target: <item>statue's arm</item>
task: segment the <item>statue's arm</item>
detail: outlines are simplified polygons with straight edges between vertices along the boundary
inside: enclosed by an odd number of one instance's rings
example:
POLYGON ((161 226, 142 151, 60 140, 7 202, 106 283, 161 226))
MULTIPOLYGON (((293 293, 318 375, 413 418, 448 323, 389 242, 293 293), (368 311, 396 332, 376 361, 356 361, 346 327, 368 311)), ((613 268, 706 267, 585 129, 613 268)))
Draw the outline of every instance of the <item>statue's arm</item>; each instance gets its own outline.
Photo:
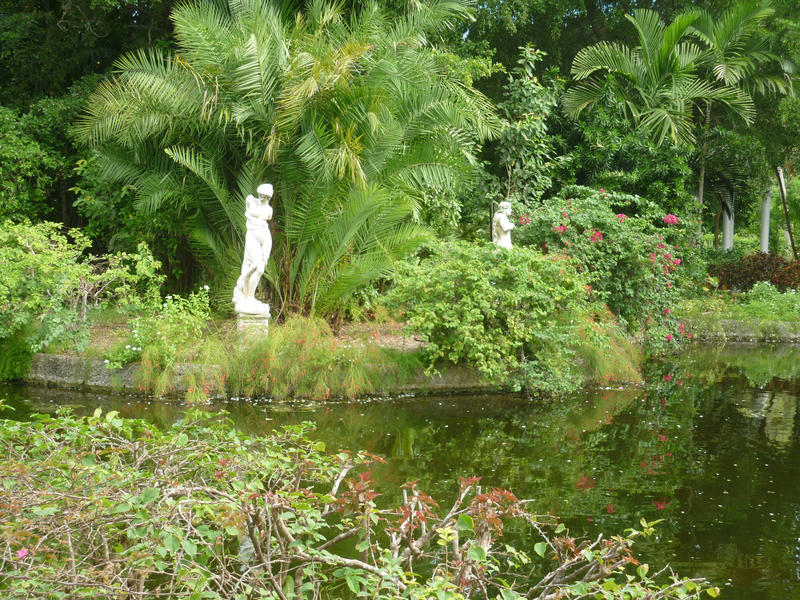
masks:
POLYGON ((516 227, 510 220, 507 215, 503 214, 499 220, 499 224, 501 228, 504 232, 510 231, 516 227))

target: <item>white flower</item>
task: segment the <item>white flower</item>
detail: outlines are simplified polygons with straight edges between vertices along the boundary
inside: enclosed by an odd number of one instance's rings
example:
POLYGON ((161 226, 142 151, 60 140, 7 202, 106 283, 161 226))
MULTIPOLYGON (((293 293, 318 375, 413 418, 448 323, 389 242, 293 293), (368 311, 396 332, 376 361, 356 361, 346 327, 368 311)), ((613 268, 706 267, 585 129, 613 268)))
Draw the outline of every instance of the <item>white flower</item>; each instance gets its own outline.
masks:
POLYGON ((207 285, 204 285, 203 288, 204 290, 208 290, 211 288, 207 285))
POLYGON ((109 359, 105 359, 104 362, 106 364, 108 364, 110 362, 109 359))
POLYGON ((129 349, 131 348, 131 345, 125 345, 127 346, 124 348, 129 349))

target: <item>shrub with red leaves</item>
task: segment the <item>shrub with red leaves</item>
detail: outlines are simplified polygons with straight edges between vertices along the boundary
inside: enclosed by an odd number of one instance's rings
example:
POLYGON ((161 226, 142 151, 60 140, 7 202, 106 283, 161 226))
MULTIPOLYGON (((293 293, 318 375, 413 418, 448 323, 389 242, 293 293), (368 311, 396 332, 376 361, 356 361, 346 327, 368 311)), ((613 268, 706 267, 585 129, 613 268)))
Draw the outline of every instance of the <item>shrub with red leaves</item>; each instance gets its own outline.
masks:
POLYGON ((740 291, 747 291, 760 281, 767 281, 771 283, 781 292, 787 289, 800 289, 800 261, 790 261, 780 255, 772 253, 757 253, 743 258, 741 260, 725 262, 710 269, 711 274, 719 278, 719 286, 740 291))

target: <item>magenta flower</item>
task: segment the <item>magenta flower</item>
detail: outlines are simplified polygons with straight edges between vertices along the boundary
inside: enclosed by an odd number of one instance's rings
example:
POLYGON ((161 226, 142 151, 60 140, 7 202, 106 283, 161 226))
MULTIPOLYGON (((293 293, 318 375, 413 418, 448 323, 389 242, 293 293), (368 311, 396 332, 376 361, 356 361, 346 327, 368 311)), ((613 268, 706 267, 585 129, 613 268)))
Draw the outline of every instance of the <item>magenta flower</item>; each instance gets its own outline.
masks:
POLYGON ((667 307, 664 311, 665 316, 666 315, 669 315, 670 311, 669 307, 668 309, 667 307))
POLYGON ((602 232, 596 229, 593 229, 592 232, 590 239, 591 242, 595 242, 602 241, 603 237, 602 232))
POLYGON ((670 213, 661 218, 663 222, 669 225, 674 225, 679 223, 680 221, 678 217, 670 213))
POLYGON ((671 334, 667 334, 666 336, 666 340, 668 341, 672 341, 673 339, 673 335, 671 334))
POLYGON ((527 215, 523 215, 519 217, 519 221, 520 225, 526 225, 530 223, 530 219, 527 215))
POLYGON ((619 221, 621 223, 622 223, 626 220, 627 216, 625 214, 621 213, 619 214, 617 214, 616 217, 619 221))
POLYGON ((29 555, 29 551, 27 549, 23 548, 23 549, 18 550, 16 554, 18 560, 21 560, 25 558, 29 555))
POLYGON ((559 235, 564 233, 565 230, 566 232, 567 226, 563 225, 562 226, 554 227, 553 226, 553 230, 557 232, 559 235))
POLYGON ((603 187, 599 188, 599 192, 602 194, 605 194, 606 192, 606 191, 603 187))

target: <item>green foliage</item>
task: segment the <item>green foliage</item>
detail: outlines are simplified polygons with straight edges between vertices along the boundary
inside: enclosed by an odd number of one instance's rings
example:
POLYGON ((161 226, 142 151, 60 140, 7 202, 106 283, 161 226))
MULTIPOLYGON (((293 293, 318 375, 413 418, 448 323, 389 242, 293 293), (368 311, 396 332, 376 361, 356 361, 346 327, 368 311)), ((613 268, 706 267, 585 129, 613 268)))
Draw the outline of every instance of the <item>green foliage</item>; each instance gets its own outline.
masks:
POLYGON ((4 339, 0 339, 0 382, 21 379, 27 375, 30 369, 32 357, 31 346, 23 330, 20 330, 8 338, 4 339))
POLYGON ((559 150, 564 158, 553 178, 562 185, 576 184, 628 193, 652 200, 666 213, 686 215, 696 211, 696 202, 688 190, 692 176, 690 164, 691 150, 683 146, 666 145, 658 146, 652 142, 647 131, 636 126, 623 116, 610 88, 606 85, 602 98, 588 110, 582 112, 578 119, 555 119, 550 130, 561 138, 559 150))
POLYGON ((28 132, 15 112, 0 105, 0 219, 10 218, 16 221, 27 218, 44 219, 51 215, 51 208, 46 204, 47 190, 51 182, 56 163, 52 155, 42 148, 28 132))
POLYGON ((64 307, 78 300, 75 295, 81 281, 91 276, 91 267, 80 260, 83 251, 88 245, 88 241, 77 233, 72 233, 70 239, 61 233, 57 224, 47 222, 36 225, 25 223, 15 224, 5 220, 0 226, 0 340, 4 340, 36 323, 42 323, 30 340, 34 350, 44 346, 61 333, 57 324, 63 314, 64 307))
POLYGON ((368 4, 346 17, 342 6, 321 1, 310 4, 306 13, 296 15, 269 1, 249 0, 224 4, 181 5, 173 11, 178 53, 150 49, 119 58, 116 78, 98 88, 76 132, 94 147, 105 179, 134 186, 136 209, 152 215, 171 208, 198 258, 218 276, 220 289, 228 289, 241 257, 244 199, 264 180, 276 184, 273 252, 266 276, 270 283, 270 303, 278 309, 301 309, 329 314, 340 311, 350 295, 368 282, 390 274, 394 262, 416 248, 428 233, 414 221, 427 199, 456 190, 459 177, 473 172, 470 144, 493 133, 498 122, 487 99, 458 79, 430 46, 432 38, 469 12, 463 2, 417 4, 393 20, 377 4, 368 4))
POLYGON ((536 246, 555 256, 570 257, 579 272, 583 273, 595 299, 603 303, 633 331, 642 326, 651 318, 661 319, 665 311, 674 305, 678 290, 676 284, 683 254, 687 246, 685 226, 677 217, 664 215, 652 202, 631 195, 579 187, 566 188, 561 196, 553 199, 530 216, 530 223, 516 228, 515 243, 536 246), (677 219, 677 224, 669 224, 663 220, 670 217, 677 219))
POLYGON ((584 278, 577 273, 570 262, 558 256, 547 257, 532 249, 516 248, 509 252, 493 245, 473 246, 463 242, 438 245, 431 257, 404 266, 389 297, 392 304, 400 307, 411 329, 429 342, 427 352, 430 369, 441 359, 455 363, 463 361, 475 367, 485 377, 515 389, 524 388, 549 392, 563 392, 581 385, 582 370, 575 354, 583 344, 600 346, 610 351, 608 333, 600 323, 593 323, 593 307, 588 303, 584 278))
POLYGON ((75 229, 67 235, 62 233, 58 224, 46 222, 35 225, 5 221, 0 224, 0 345, 13 338, 13 345, 19 344, 19 335, 23 335, 30 352, 36 352, 55 342, 84 346, 87 341, 86 319, 89 308, 114 300, 122 306, 139 307, 147 296, 151 297, 161 280, 156 272, 157 266, 146 247, 142 245, 137 255, 117 254, 95 259, 84 258, 84 252, 90 242, 75 229))
POLYGON ((552 76, 548 87, 543 86, 535 75, 536 63, 542 60, 542 53, 529 46, 521 47, 518 67, 513 70, 504 89, 504 101, 499 105, 507 120, 501 130, 497 144, 497 158, 500 166, 505 172, 505 199, 517 206, 529 207, 538 204, 545 192, 551 187, 555 156, 553 141, 548 131, 547 119, 557 106, 560 82, 552 76))
POLYGON ((151 291, 147 302, 140 302, 133 306, 133 315, 128 324, 129 333, 125 342, 106 354, 106 367, 113 370, 131 362, 141 362, 143 367, 143 385, 150 390, 155 383, 157 393, 163 394, 166 390, 164 386, 171 384, 178 361, 190 359, 192 352, 202 338, 211 317, 208 286, 184 298, 176 295, 167 295, 162 301, 156 288, 151 291))
POLYGON ((632 48, 618 42, 602 42, 582 49, 573 60, 571 73, 579 83, 568 90, 564 99, 564 107, 567 113, 576 117, 586 108, 601 99, 604 94, 603 82, 608 78, 625 113, 636 125, 645 128, 658 146, 669 140, 674 144, 694 142, 692 107, 714 101, 727 105, 749 123, 754 115, 752 99, 736 86, 706 80, 697 75, 698 65, 705 56, 698 45, 685 39, 693 25, 701 16, 699 12, 691 10, 677 15, 669 25, 664 24, 658 13, 652 10, 639 9, 634 16, 626 15, 636 30, 639 45, 632 48))
POLYGON ((487 589, 487 597, 538 599, 625 589, 633 597, 696 598, 709 587, 705 580, 655 579, 631 557, 630 546, 654 534, 653 523, 642 521, 642 530, 627 530, 624 535, 587 541, 577 540, 552 517, 536 517, 511 492, 497 488, 481 492, 477 477, 462 478, 452 510, 441 510, 435 500, 411 481, 398 505, 378 506, 383 500, 365 466, 382 458, 362 452, 328 452, 323 442, 308 438, 308 425, 292 426, 267 436, 248 436, 234 429, 227 419, 195 410, 163 432, 146 422, 96 410, 90 418, 35 416, 32 423, 0 421, 1 502, 10 508, 0 532, 0 589, 9 600, 36 597, 91 598, 145 593, 163 599, 195 598, 244 600, 251 597, 296 599, 357 597, 366 591, 377 600, 444 598, 462 600, 479 587, 487 589), (533 538, 530 550, 512 548, 502 537, 504 527, 513 522, 523 525, 533 538))

